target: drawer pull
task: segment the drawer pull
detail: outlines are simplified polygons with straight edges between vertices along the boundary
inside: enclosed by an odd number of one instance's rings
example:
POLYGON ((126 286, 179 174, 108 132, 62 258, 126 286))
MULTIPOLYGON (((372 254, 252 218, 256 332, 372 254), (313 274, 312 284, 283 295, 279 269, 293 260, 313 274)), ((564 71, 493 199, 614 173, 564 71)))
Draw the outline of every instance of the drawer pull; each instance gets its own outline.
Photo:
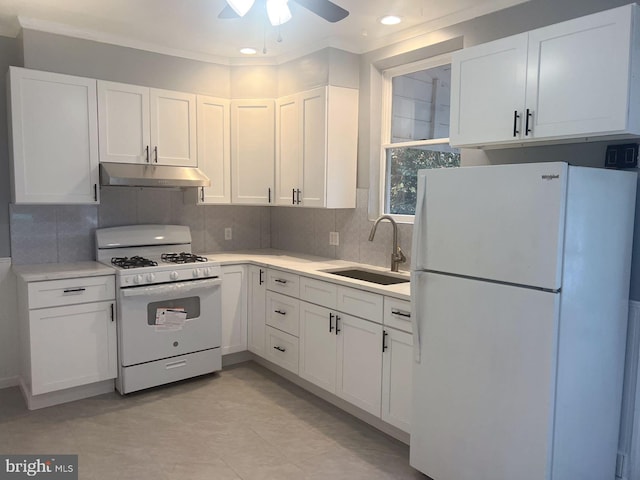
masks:
POLYGON ((280 315, 284 315, 282 316, 286 315, 286 312, 284 311, 278 310, 274 310, 274 313, 276 313, 280 315))
POLYGON ((392 310, 391 314, 398 316, 408 318, 412 317, 410 313, 403 312, 399 310, 392 310))
POLYGON ((67 294, 70 293, 80 293, 86 291, 86 288, 81 287, 79 288, 73 288, 65 289, 64 288, 63 293, 67 294))
POLYGON ((284 353, 285 351, 286 353, 286 349, 282 347, 278 346, 274 346, 273 348, 279 351, 284 353))
POLYGON ((181 367, 186 366, 186 360, 181 360, 183 361, 180 361, 169 363, 166 364, 165 367, 167 370, 181 367))
POLYGON ((283 279, 274 279, 275 282, 282 284, 286 284, 287 282, 287 280, 283 279))

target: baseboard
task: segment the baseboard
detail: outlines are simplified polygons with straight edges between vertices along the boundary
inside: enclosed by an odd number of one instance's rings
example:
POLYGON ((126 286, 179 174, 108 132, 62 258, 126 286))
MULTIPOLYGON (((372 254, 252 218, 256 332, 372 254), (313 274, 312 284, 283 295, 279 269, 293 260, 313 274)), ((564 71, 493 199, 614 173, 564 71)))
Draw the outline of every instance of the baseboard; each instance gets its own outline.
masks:
POLYGON ((241 351, 243 352, 238 352, 230 354, 224 355, 222 357, 222 368, 229 366, 249 361, 253 359, 253 354, 248 351, 241 351))
POLYGON ((19 385, 19 377, 17 376, 12 376, 14 377, 10 377, 0 378, 0 389, 2 389, 17 386, 19 385))
POLYGON ((410 438, 409 434, 385 422, 379 418, 367 412, 307 381, 295 374, 263 358, 252 354, 254 361, 300 387, 310 392, 320 398, 332 404, 353 416, 401 442, 408 445, 410 438))
POLYGON ((32 396, 29 386, 25 384, 23 380, 19 379, 19 385, 26 403, 29 410, 33 410, 47 407, 78 400, 94 396, 112 392, 115 390, 114 384, 114 380, 108 380, 52 392, 32 396))

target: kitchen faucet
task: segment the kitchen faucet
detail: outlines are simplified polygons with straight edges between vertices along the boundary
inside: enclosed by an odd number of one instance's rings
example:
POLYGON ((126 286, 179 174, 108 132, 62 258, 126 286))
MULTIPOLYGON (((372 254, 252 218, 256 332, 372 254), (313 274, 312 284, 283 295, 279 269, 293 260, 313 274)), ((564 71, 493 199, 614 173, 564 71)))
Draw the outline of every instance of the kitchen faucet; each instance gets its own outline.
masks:
POLYGON ((398 272, 398 265, 405 262, 406 258, 400 247, 398 245, 398 231, 397 224, 391 216, 387 215, 382 215, 376 219, 371 230, 368 240, 373 241, 376 231, 378 224, 383 220, 387 220, 392 223, 393 231, 393 242, 391 258, 391 272, 398 272))

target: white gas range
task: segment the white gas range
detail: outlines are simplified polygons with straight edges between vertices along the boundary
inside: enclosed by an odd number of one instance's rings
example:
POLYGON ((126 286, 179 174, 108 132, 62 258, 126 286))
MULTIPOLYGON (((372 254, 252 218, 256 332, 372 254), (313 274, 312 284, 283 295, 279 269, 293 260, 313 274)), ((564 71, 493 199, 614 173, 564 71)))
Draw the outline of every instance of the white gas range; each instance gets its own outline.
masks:
POLYGON ((119 375, 116 384, 118 391, 123 394, 195 376, 221 370, 221 269, 219 264, 191 253, 191 235, 188 227, 173 225, 137 225, 96 229, 97 260, 116 268, 119 375))

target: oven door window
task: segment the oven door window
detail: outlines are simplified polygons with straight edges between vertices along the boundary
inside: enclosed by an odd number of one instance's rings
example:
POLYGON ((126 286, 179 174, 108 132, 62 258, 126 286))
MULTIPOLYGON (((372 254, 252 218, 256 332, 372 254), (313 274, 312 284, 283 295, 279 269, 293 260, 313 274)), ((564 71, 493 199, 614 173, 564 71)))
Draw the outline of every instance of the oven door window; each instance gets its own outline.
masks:
POLYGON ((148 325, 156 325, 156 315, 158 309, 177 309, 184 310, 187 314, 186 318, 187 320, 201 317, 200 316, 200 296, 194 296, 192 297, 187 297, 148 303, 147 308, 147 321, 148 325))

